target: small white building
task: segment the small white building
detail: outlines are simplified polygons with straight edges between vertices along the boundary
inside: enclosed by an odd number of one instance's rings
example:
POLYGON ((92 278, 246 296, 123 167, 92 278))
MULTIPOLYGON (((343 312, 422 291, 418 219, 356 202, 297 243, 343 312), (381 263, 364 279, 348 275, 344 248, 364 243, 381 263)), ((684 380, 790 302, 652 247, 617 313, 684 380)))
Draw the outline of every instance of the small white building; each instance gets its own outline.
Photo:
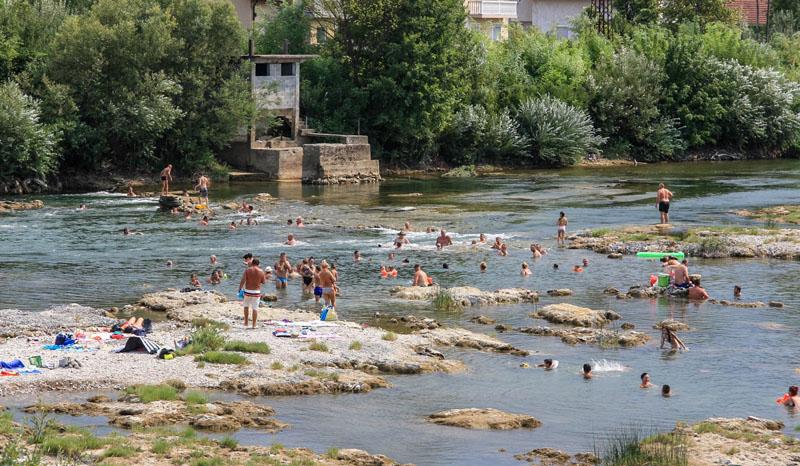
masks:
MULTIPOLYGON (((299 90, 300 82, 300 63, 316 57, 315 55, 296 55, 283 54, 279 55, 254 55, 249 58, 253 65, 251 69, 251 90, 257 110, 262 111, 266 110, 285 121, 290 131, 290 139, 296 139, 299 131, 300 115, 300 94, 299 90)), ((251 142, 255 141, 259 128, 254 124, 251 142)))
POLYGON ((585 8, 591 6, 591 0, 520 0, 517 4, 517 21, 525 27, 535 27, 543 32, 556 34, 557 37, 566 38, 572 36, 572 29, 571 24, 573 20, 581 15, 585 8))

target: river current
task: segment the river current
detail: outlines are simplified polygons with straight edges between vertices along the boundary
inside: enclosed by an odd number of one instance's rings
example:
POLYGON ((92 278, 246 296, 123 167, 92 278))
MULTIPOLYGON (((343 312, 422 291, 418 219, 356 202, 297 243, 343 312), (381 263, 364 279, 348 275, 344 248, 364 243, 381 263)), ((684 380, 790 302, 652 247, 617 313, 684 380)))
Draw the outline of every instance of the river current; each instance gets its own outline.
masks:
MULTIPOLYGON (((664 300, 618 300, 601 293, 607 286, 622 289, 645 281, 657 268, 654 262, 627 257, 619 262, 593 252, 555 248, 555 222, 560 210, 567 212, 570 230, 658 222, 654 191, 661 180, 675 193, 670 219, 675 226, 757 224, 732 213, 738 209, 800 203, 800 161, 775 161, 655 165, 621 168, 525 172, 468 179, 392 179, 377 185, 318 187, 281 183, 255 183, 212 186, 212 203, 233 201, 265 191, 279 199, 273 207, 258 212, 259 225, 229 231, 226 225, 243 217, 223 209, 208 228, 158 211, 155 199, 131 198, 106 193, 42 196, 46 208, 0 217, 0 307, 38 311, 57 304, 77 303, 101 308, 135 302, 143 293, 187 285, 191 272, 207 278, 211 270, 209 256, 215 254, 232 278, 216 288, 233 298, 242 269, 240 255, 251 251, 270 265, 282 250, 293 260, 312 255, 336 263, 343 292, 336 309, 343 320, 368 321, 375 314, 424 316, 492 335, 493 328, 468 322, 479 313, 513 326, 544 325, 528 317, 533 305, 473 308, 461 313, 438 313, 430 306, 390 299, 389 287, 410 281, 411 267, 399 264, 402 258, 421 265, 444 286, 469 285, 488 290, 514 286, 535 289, 572 288, 576 295, 567 302, 599 309, 612 309, 654 338, 647 346, 631 349, 604 349, 586 345, 568 346, 555 337, 538 337, 510 332, 497 337, 533 353, 526 358, 459 350, 448 351, 448 356, 464 360, 471 369, 463 375, 389 376, 393 387, 362 394, 264 399, 292 429, 272 435, 246 430, 236 434, 240 442, 308 447, 322 452, 332 447, 353 447, 423 465, 520 464, 512 455, 543 446, 574 452, 590 450, 609 432, 634 426, 648 430, 669 430, 679 421, 693 422, 710 417, 760 416, 784 421, 790 434, 800 418, 773 403, 790 385, 800 382, 800 297, 797 284, 800 270, 796 261, 756 259, 690 259, 690 270, 700 274, 712 298, 731 299, 734 284, 742 285, 744 300, 783 301, 785 308, 742 309, 664 300), (463 407, 490 407, 532 415, 544 423, 539 429, 498 432, 471 431, 428 424, 424 416, 440 410, 463 407), (417 227, 444 226, 457 244, 441 252, 434 249, 435 234, 414 233, 394 264, 386 259, 392 239, 405 220, 417 227), (666 318, 680 319, 696 330, 680 334, 690 350, 677 354, 661 351, 653 324, 666 318), (476 251, 465 245, 482 233, 507 239, 510 257, 499 257, 485 247, 476 251), (639 373, 649 371, 655 384, 671 384, 675 396, 663 399, 656 390, 639 390, 639 373), (605 360, 608 368, 586 382, 577 374, 582 363, 605 360), (521 362, 537 363, 547 356, 561 361, 557 371, 519 368, 521 362), (380 281, 378 271, 382 263, 400 266, 400 278, 396 282, 380 281), (542 242, 551 252, 538 262, 530 260, 529 243, 542 242), (301 215, 309 224, 303 229, 287 227, 286 220, 301 215), (584 257, 591 263, 581 275, 568 271, 584 257), (533 276, 524 279, 519 272, 523 260, 532 265, 533 276), (299 244, 289 248, 282 244, 289 232, 298 235, 299 244), (126 226, 144 234, 123 237, 121 230, 126 226), (356 248, 365 256, 360 264, 351 259, 356 248), (479 262, 487 261, 488 273, 478 273, 479 262)), ((297 281, 279 295, 277 306, 315 309, 313 301, 304 301, 297 281)))

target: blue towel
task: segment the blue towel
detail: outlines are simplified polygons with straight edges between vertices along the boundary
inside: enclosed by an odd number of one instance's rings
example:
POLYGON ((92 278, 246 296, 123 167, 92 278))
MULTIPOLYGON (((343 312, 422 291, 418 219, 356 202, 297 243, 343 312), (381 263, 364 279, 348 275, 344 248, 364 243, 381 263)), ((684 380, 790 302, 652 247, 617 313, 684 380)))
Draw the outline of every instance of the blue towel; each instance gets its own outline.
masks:
POLYGON ((7 369, 16 369, 23 368, 25 367, 23 363, 18 359, 17 359, 10 362, 0 361, 0 368, 7 369))

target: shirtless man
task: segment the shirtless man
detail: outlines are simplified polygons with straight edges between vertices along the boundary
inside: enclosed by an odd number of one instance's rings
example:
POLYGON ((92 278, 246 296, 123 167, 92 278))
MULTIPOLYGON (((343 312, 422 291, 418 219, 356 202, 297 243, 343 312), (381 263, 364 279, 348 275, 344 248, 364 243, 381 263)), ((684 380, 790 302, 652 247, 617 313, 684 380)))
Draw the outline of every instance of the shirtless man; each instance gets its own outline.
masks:
POLYGON ((657 206, 660 213, 660 224, 669 224, 669 212, 670 202, 674 194, 665 187, 664 183, 660 183, 659 188, 657 192, 657 206))
POLYGON ((284 244, 289 246, 293 246, 296 244, 296 240, 293 234, 288 234, 287 239, 284 243, 284 244))
POLYGON ((485 244, 486 242, 486 237, 484 233, 481 233, 479 236, 478 242, 481 244, 485 244))
POLYGON ((412 232, 413 230, 412 226, 411 226, 410 222, 406 221, 404 224, 403 231, 408 232, 412 232))
POLYGON ((437 237, 436 242, 436 248, 441 249, 445 247, 453 244, 451 237, 447 235, 445 229, 441 229, 439 237, 437 237))
POLYGON ((688 295, 688 299, 693 300, 705 300, 709 299, 709 296, 705 289, 700 285, 700 279, 694 277, 691 281, 693 286, 689 288, 688 295))
POLYGON ((261 285, 267 282, 265 274, 259 267, 259 260, 254 258, 250 261, 250 265, 244 272, 239 285, 239 291, 244 293, 243 307, 244 323, 245 329, 248 325, 249 317, 248 309, 252 311, 252 328, 255 329, 257 322, 257 313, 261 297, 261 285))
POLYGON ((646 389, 650 388, 654 386, 651 382, 651 380, 649 374, 645 372, 640 375, 641 383, 639 388, 646 389))
POLYGON ((496 237, 495 240, 494 244, 491 247, 491 249, 501 249, 502 245, 503 245, 502 241, 500 237, 496 237))
POLYGON ((412 286, 416 286, 425 287, 429 286, 429 278, 422 268, 419 264, 415 264, 414 267, 415 272, 414 279, 412 286))
POLYGON ((134 192, 133 186, 129 185, 127 195, 127 197, 135 197, 139 196, 134 192))
POLYGON ((335 299, 336 295, 335 290, 336 279, 333 273, 329 269, 329 264, 324 259, 321 264, 321 270, 318 275, 318 283, 322 290, 322 297, 325 304, 335 309, 335 299))
POLYGON ((162 194, 167 195, 169 192, 169 182, 172 181, 171 170, 172 172, 172 164, 168 164, 160 173, 160 175, 162 186, 162 194))
POLYGON ((292 272, 292 268, 291 264, 286 256, 286 253, 282 252, 279 257, 278 261, 274 265, 274 269, 276 277, 276 289, 284 289, 287 287, 289 274, 292 272))
POLYGON ((204 200, 207 208, 208 206, 208 190, 210 183, 209 179, 205 175, 201 174, 195 187, 199 194, 199 197, 204 200))
POLYGON ((537 244, 531 244, 530 246, 530 250, 532 254, 533 259, 539 259, 542 257, 542 253, 541 253, 537 244))
POLYGON ((394 241, 394 244, 397 249, 401 248, 403 245, 410 244, 410 242, 406 237, 404 232, 400 231, 394 241))
POLYGON ((671 257, 667 264, 670 271, 673 275, 673 283, 675 287, 680 288, 688 288, 690 284, 688 267, 671 257))

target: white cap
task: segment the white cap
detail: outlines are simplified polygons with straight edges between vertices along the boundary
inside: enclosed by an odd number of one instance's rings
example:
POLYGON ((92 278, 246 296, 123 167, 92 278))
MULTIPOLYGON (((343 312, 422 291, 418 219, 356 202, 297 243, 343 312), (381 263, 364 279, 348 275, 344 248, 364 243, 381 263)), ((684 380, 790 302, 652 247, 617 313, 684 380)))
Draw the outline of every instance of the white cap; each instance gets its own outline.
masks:
POLYGON ((271 266, 267 266, 265 269, 265 272, 272 272, 272 268, 271 266))

